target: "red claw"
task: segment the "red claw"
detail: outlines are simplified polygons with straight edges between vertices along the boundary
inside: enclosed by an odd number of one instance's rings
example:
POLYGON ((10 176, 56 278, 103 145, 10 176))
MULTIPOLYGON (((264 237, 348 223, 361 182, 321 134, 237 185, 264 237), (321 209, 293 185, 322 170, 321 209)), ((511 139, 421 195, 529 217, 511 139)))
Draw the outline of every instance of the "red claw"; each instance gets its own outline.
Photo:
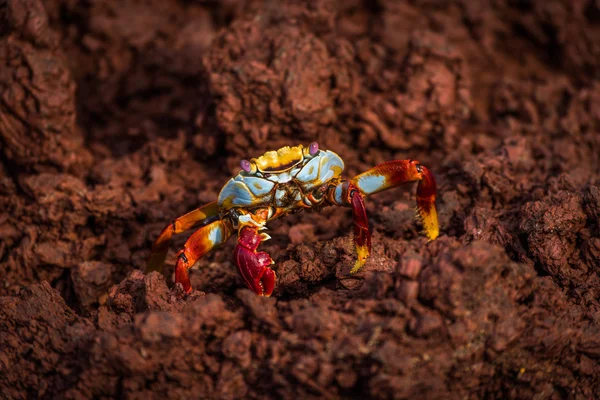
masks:
POLYGON ((261 241, 260 235, 259 235, 256 227, 246 226, 241 229, 238 238, 238 244, 234 250, 235 259, 238 270, 249 288, 258 295, 267 297, 271 295, 275 287, 276 275, 274 271, 268 267, 274 262, 266 252, 255 252, 261 241))

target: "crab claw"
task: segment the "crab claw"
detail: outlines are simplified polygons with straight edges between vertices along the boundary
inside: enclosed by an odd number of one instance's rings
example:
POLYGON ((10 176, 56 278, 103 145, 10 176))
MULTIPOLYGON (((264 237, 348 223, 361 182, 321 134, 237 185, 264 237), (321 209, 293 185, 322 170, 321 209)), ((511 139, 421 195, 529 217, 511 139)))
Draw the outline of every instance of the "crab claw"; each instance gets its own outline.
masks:
POLYGON ((268 266, 274 264, 270 256, 265 252, 256 252, 258 246, 263 238, 258 232, 257 227, 251 226, 244 226, 240 231, 238 237, 238 243, 234 250, 235 259, 238 270, 249 288, 254 291, 257 295, 267 297, 271 295, 275 287, 276 275, 274 271, 268 266))

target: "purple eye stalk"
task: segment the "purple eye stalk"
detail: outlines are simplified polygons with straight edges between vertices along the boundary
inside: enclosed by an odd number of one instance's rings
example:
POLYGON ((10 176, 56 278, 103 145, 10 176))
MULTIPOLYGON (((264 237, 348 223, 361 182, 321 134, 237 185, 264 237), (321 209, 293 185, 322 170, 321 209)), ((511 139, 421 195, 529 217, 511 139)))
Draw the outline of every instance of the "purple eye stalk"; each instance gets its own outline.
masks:
POLYGON ((252 170, 252 165, 250 162, 250 161, 243 159, 245 160, 241 160, 240 165, 243 171, 250 173, 252 170))
POLYGON ((319 147, 317 142, 311 142, 309 146, 309 154, 314 156, 319 150, 319 147))

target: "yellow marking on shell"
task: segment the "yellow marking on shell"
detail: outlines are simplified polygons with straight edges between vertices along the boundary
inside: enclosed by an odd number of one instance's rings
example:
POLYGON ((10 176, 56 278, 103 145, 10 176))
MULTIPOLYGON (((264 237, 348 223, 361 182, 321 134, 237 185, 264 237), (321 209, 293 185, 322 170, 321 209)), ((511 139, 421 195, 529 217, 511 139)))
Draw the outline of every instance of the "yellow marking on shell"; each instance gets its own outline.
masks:
POLYGON ((325 180, 321 179, 323 177, 318 177, 314 179, 311 183, 314 185, 320 185, 330 181, 333 179, 338 178, 340 177, 343 171, 340 167, 336 166, 332 166, 329 171, 332 171, 332 175, 327 178, 329 179, 325 180))
POLYGON ((222 206, 224 209, 228 209, 232 208, 232 199, 230 195, 229 197, 225 198, 226 199, 222 202, 222 206))
POLYGON ((337 178, 338 177, 342 174, 343 170, 341 167, 337 166, 332 166, 331 169, 333 172, 333 177, 337 178))
POLYGON ((274 151, 269 151, 257 158, 254 158, 250 161, 253 162, 261 172, 282 172, 290 169, 302 161, 304 158, 302 145, 292 147, 286 146, 274 151))

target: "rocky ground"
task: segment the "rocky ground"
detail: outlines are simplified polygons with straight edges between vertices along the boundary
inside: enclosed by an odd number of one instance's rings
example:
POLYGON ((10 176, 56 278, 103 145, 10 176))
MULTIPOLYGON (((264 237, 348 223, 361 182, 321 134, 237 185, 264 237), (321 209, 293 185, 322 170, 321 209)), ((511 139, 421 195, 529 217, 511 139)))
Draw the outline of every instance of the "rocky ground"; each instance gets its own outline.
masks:
POLYGON ((594 0, 378 1, 336 0, 284 1, 140 1, 10 0, 0 3, 0 389, 0 397, 8 399, 293 398, 483 398, 592 399, 600 394, 600 4, 594 0), (175 250, 186 238, 178 236, 168 258, 167 275, 143 273, 153 240, 171 219, 216 198, 221 186, 239 170, 239 161, 285 145, 306 144, 313 140, 343 156, 348 177, 386 160, 414 158, 428 166, 438 178, 441 237, 428 244, 414 218, 414 186, 388 191, 367 199, 373 237, 373 255, 359 275, 348 276, 354 260, 350 243, 351 214, 347 208, 294 215, 270 224, 271 240, 262 245, 277 261, 278 284, 272 298, 259 298, 246 289, 231 260, 234 239, 202 259, 190 275, 195 291, 187 297, 171 281, 175 250))

